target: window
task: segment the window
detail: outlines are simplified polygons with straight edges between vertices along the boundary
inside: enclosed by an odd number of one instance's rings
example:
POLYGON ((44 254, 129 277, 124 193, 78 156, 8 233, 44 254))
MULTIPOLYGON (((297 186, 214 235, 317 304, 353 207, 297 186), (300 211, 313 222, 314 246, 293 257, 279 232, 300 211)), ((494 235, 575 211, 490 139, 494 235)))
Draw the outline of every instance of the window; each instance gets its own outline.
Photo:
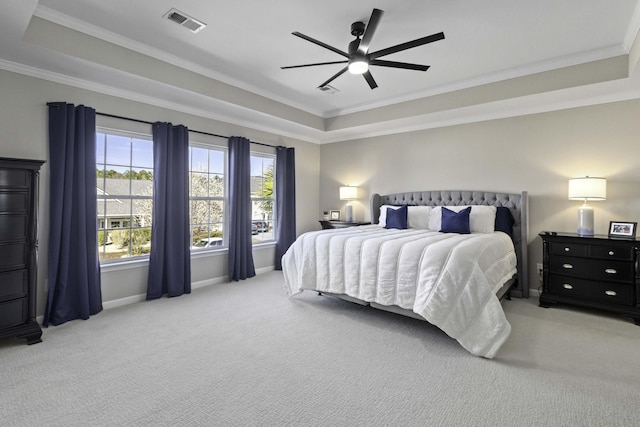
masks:
MULTIPOLYGON (((151 135, 142 135, 124 132, 99 130, 96 137, 97 215, 99 253, 101 263, 148 255, 151 249, 151 233, 153 198, 153 144, 151 135)), ((226 208, 227 204, 227 150, 223 147, 191 142, 189 149, 189 206, 191 242, 192 250, 223 248, 227 246, 225 235, 227 228, 226 208)), ((274 241, 274 208, 275 204, 274 183, 275 156, 261 153, 251 153, 251 166, 252 234, 254 243, 274 241)))
POLYGON ((252 226, 253 242, 257 243, 274 240, 274 217, 275 197, 274 188, 275 156, 271 155, 252 153, 251 158, 251 189, 252 211, 252 226))
POLYGON ((226 176, 227 153, 225 149, 191 143, 189 150, 190 220, 192 249, 209 248, 219 248, 225 246, 224 236, 225 232, 226 176))
POLYGON ((153 175, 153 143, 149 138, 123 133, 106 133, 98 132, 96 137, 97 212, 99 257, 102 262, 145 255, 150 252, 151 238, 153 175))

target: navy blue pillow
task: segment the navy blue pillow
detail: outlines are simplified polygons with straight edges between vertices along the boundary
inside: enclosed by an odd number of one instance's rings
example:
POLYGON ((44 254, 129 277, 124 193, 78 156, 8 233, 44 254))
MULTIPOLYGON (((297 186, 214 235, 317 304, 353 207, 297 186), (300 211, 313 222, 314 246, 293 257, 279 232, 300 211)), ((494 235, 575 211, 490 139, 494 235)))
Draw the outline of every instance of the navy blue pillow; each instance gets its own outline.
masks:
POLYGON ((407 216, 408 210, 407 205, 403 205, 403 206, 397 209, 387 208, 386 222, 385 229, 407 229, 407 216))
POLYGON ((451 233, 470 234, 470 223, 469 218, 471 210, 471 206, 470 206, 456 213, 442 206, 442 213, 441 228, 440 232, 451 233))
POLYGON ((512 214, 509 208, 505 207, 497 207, 495 223, 495 231, 501 231, 507 234, 513 239, 512 231, 514 223, 515 222, 512 214))

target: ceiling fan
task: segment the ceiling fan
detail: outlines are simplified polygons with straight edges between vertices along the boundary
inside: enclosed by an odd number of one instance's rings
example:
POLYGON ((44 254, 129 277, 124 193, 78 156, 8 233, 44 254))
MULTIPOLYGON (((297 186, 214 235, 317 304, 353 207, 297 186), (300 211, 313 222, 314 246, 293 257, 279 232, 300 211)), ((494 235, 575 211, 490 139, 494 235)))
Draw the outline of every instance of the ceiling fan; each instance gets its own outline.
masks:
POLYGON ((348 53, 315 39, 296 31, 291 34, 332 51, 348 59, 346 60, 316 63, 281 67, 281 69, 287 69, 336 64, 347 63, 345 67, 317 87, 321 88, 325 86, 348 70, 353 74, 362 74, 372 90, 379 87, 369 71, 369 65, 422 71, 426 71, 431 66, 383 60, 377 58, 444 39, 444 33, 441 32, 373 52, 369 53, 369 47, 374 34, 384 12, 374 8, 367 26, 362 22, 354 22, 351 26, 351 34, 357 37, 348 45, 348 53))

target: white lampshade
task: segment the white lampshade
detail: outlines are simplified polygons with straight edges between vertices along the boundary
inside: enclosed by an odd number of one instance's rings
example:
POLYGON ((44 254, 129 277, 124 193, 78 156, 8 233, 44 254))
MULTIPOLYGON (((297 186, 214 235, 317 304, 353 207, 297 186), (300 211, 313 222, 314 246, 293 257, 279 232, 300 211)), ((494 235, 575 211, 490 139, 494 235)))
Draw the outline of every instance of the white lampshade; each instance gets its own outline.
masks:
POLYGON ((568 192, 568 196, 569 200, 576 200, 593 201, 606 200, 606 178, 587 177, 569 179, 568 192))
POLYGON ((339 188, 340 200, 354 200, 358 198, 358 187, 354 186, 343 186, 339 188))
POLYGON ((596 178, 588 177, 569 179, 568 196, 569 200, 583 200, 584 204, 578 209, 578 220, 577 231, 580 236, 590 236, 594 235, 594 214, 593 210, 587 203, 587 201, 597 201, 606 200, 606 178, 596 178))

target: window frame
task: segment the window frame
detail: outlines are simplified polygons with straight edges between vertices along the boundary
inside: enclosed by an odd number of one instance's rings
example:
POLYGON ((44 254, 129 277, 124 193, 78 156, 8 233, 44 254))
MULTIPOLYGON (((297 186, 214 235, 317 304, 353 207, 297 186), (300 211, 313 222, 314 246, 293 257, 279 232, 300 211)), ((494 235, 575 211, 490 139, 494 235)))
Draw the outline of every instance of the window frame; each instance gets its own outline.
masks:
MULTIPOLYGON (((224 170, 223 183, 224 196, 200 197, 205 200, 214 200, 222 202, 223 208, 222 222, 223 236, 223 245, 192 250, 191 254, 192 258, 199 258, 203 256, 216 256, 228 252, 229 212, 229 156, 228 147, 222 143, 195 141, 190 141, 189 146, 203 149, 220 151, 224 153, 223 166, 224 170)), ((102 245, 98 245, 100 266, 106 271, 134 268, 138 265, 148 263, 149 254, 133 255, 129 247, 129 255, 123 258, 103 259, 106 243, 104 241, 102 245)), ((277 172, 276 167, 276 154, 250 150, 250 156, 254 156, 272 159, 274 172, 273 194, 271 198, 251 197, 251 202, 264 200, 272 202, 272 219, 266 219, 272 226, 273 237, 267 240, 253 241, 253 247, 263 247, 275 244, 276 210, 276 196, 275 181, 277 172)), ((96 126, 96 140, 101 133, 106 140, 107 136, 113 136, 154 142, 151 132, 147 133, 140 130, 126 130, 104 126, 96 126)), ((106 205, 103 205, 103 213, 97 212, 97 233, 113 230, 148 228, 135 225, 133 218, 136 209, 131 207, 128 220, 130 226, 117 228, 105 228, 111 223, 107 215, 106 205), (102 220, 102 227, 99 226, 102 220)), ((110 197, 104 197, 104 180, 96 196, 96 203, 106 204, 110 197)), ((101 164, 96 157, 96 170, 100 164, 104 171, 109 170, 106 155, 107 146, 105 145, 101 164)), ((151 196, 138 196, 129 194, 127 200, 143 199, 153 201, 153 185, 151 185, 151 196)), ((130 150, 129 166, 121 166, 133 171, 141 168, 132 165, 133 154, 130 150)), ((190 182, 189 187, 189 201, 190 205, 192 200, 190 182)), ((192 227, 190 216, 189 220, 190 240, 192 227)), ((131 177, 129 177, 129 191, 131 191, 131 177)), ((97 179, 106 179, 105 175, 97 179)), ((111 199, 118 199, 114 195, 111 199)))
MULTIPOLYGON (((96 141, 98 146, 98 135, 104 135, 104 144, 103 163, 98 163, 97 152, 95 167, 97 172, 99 165, 103 166, 104 177, 95 179, 103 180, 101 186, 98 186, 96 198, 98 243, 99 261, 102 266, 133 262, 143 260, 148 260, 149 253, 137 255, 133 254, 132 245, 127 245, 128 256, 111 259, 105 259, 106 250, 111 238, 110 232, 117 230, 129 230, 130 240, 133 230, 149 229, 149 236, 151 232, 151 226, 136 226, 134 202, 138 200, 148 200, 151 204, 151 218, 153 203, 153 184, 151 180, 150 190, 151 194, 147 196, 131 194, 133 177, 129 177, 128 183, 129 195, 121 194, 107 195, 106 188, 106 172, 110 166, 132 170, 141 169, 149 170, 153 173, 153 159, 151 168, 143 168, 139 166, 133 165, 133 147, 129 147, 129 165, 119 165, 107 162, 107 138, 110 136, 130 139, 131 143, 135 140, 147 141, 153 144, 152 135, 138 132, 119 130, 96 126, 96 141), (128 218, 112 219, 108 216, 108 204, 109 200, 114 201, 127 200, 129 205, 128 218), (128 223, 127 227, 110 227, 117 219, 121 225, 128 223), (99 232, 104 233, 104 242, 100 245, 99 232), (103 215, 100 216, 98 207, 101 202, 103 206, 103 215)), ((153 156, 153 149, 151 155, 153 156)))
MULTIPOLYGON (((258 157, 270 159, 273 161, 273 172, 272 195, 270 198, 262 197, 256 197, 251 194, 252 216, 251 220, 253 225, 254 221, 265 221, 269 224, 271 224, 271 228, 272 238, 264 240, 264 232, 260 232, 256 235, 252 235, 252 244, 257 246, 261 245, 276 244, 276 220, 277 216, 276 197, 276 186, 275 186, 277 170, 276 165, 276 157, 275 153, 269 153, 251 150, 250 153, 250 157, 258 157), (272 204, 272 219, 253 219, 253 202, 270 201, 272 204), (256 236, 261 237, 260 241, 255 241, 256 236)), ((250 180, 253 175, 250 174, 250 180)))
POLYGON ((219 151, 223 153, 223 196, 191 196, 191 166, 191 157, 189 161, 189 229, 192 255, 202 253, 215 251, 228 250, 228 245, 229 217, 228 212, 229 200, 228 196, 229 192, 229 177, 228 173, 229 167, 229 158, 228 147, 209 143, 205 143, 197 141, 190 141, 188 146, 201 149, 219 151), (193 200, 221 201, 223 213, 222 218, 222 245, 212 247, 194 248, 193 236, 192 234, 193 224, 191 221, 191 204, 193 200))

